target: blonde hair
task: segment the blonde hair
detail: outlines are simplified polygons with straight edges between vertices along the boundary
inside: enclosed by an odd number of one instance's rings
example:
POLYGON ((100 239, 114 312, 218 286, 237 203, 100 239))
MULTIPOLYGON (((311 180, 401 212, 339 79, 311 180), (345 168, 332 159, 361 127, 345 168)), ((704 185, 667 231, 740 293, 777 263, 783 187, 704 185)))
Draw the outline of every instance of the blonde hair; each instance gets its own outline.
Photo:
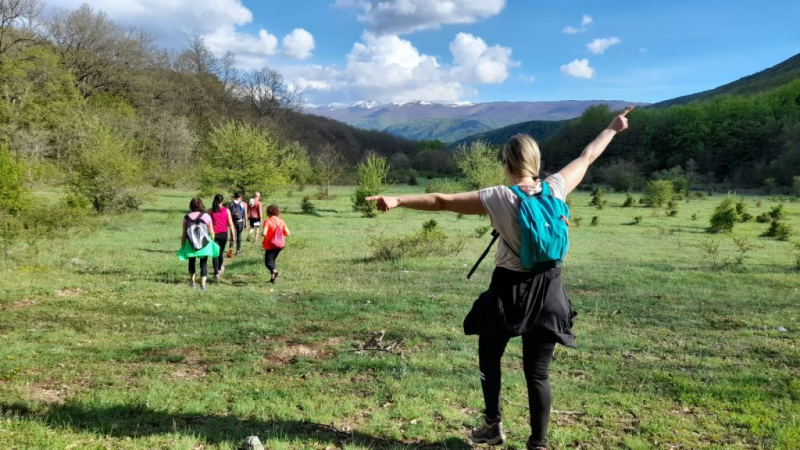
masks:
POLYGON ((541 162, 541 154, 537 143, 532 137, 526 134, 518 134, 511 137, 504 146, 503 153, 503 163, 506 171, 509 175, 520 178, 528 176, 538 180, 541 162))

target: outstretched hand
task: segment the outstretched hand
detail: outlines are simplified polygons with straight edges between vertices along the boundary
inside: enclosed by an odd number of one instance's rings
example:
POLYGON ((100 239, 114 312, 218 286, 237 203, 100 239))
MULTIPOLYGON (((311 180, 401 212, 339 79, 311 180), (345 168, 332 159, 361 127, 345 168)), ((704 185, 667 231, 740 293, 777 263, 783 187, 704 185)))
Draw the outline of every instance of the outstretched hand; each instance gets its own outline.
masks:
POLYGON ((366 201, 376 201, 379 210, 385 212, 390 210, 398 206, 398 201, 396 197, 384 196, 372 196, 366 198, 366 201))
POLYGON ((635 108, 632 106, 626 108, 623 112, 616 116, 608 127, 608 129, 614 130, 615 132, 620 133, 628 128, 628 123, 627 114, 635 108))

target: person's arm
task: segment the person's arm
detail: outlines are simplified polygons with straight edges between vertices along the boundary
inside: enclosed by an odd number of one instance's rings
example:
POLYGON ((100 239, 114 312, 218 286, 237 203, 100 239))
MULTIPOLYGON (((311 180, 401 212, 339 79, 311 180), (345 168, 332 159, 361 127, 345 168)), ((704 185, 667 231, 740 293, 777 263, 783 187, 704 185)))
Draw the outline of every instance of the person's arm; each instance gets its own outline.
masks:
POLYGON ((206 224, 209 235, 212 242, 215 238, 215 234, 213 225, 213 221, 210 216, 211 215, 205 214, 208 215, 209 220, 206 224))
POLYGON ((231 231, 232 239, 234 242, 236 239, 236 230, 234 226, 234 225, 230 208, 228 208, 227 211, 227 219, 228 227, 231 231))
POLYGON ((244 226, 243 229, 247 229, 248 228, 249 220, 249 207, 246 202, 242 202, 240 205, 243 211, 243 214, 242 218, 244 226))
POLYGON ((470 215, 485 215, 487 213, 479 197, 478 191, 455 194, 443 194, 435 193, 418 195, 398 196, 374 196, 366 198, 367 201, 377 201, 377 207, 382 211, 388 211, 396 207, 402 207, 412 209, 430 211, 448 211, 470 215))
POLYGON ((559 172, 565 178, 565 194, 568 194, 576 188, 583 179, 589 167, 605 150, 616 134, 620 133, 628 128, 628 120, 626 116, 634 107, 630 107, 614 118, 610 125, 597 136, 590 144, 586 146, 581 155, 570 163, 559 172))

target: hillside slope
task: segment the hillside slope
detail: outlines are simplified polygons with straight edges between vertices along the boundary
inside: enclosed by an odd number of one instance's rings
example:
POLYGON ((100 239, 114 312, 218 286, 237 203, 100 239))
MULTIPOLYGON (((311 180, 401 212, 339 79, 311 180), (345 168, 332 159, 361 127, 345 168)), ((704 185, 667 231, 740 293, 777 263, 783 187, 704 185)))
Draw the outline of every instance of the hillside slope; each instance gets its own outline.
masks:
POLYGON ((743 95, 754 94, 771 90, 784 85, 796 79, 800 79, 800 53, 772 67, 711 90, 701 92, 668 100, 651 105, 650 108, 662 108, 677 105, 681 105, 697 101, 709 99, 716 96, 725 94, 734 95, 743 95))
POLYGON ((384 131, 396 136, 413 140, 439 140, 446 143, 450 143, 474 134, 490 131, 491 127, 479 121, 471 119, 451 118, 426 118, 395 125, 388 127, 384 131))
POLYGON ((562 121, 532 121, 519 123, 496 129, 468 136, 454 143, 453 147, 463 144, 467 144, 479 140, 485 141, 492 145, 502 145, 513 135, 522 133, 530 135, 539 142, 553 135, 565 125, 568 121, 564 120, 562 121))

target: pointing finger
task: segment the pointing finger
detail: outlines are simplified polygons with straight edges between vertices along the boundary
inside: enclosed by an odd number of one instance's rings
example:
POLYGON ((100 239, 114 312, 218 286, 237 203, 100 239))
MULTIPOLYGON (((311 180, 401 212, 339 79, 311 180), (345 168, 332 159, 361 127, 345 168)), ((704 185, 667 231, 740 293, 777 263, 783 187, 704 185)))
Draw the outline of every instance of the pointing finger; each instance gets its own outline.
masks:
POLYGON ((379 197, 375 196, 371 196, 364 199, 367 201, 373 201, 378 200, 379 197))
POLYGON ((631 106, 629 107, 628 107, 620 114, 623 118, 624 117, 636 107, 631 106))

